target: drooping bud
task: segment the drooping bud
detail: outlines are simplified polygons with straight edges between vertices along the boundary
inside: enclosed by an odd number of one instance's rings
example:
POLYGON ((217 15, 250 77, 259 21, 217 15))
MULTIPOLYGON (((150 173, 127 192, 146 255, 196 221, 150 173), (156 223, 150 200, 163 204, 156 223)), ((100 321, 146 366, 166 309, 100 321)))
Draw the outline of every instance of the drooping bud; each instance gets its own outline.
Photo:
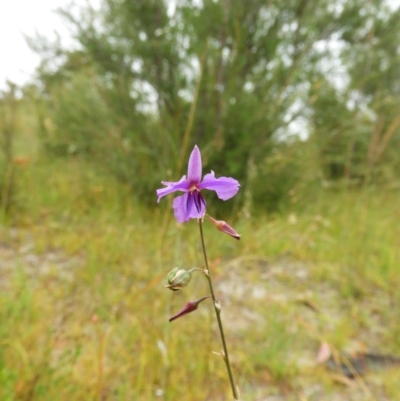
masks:
POLYGON ((229 235, 238 240, 240 240, 241 235, 236 232, 237 231, 224 221, 214 219, 214 218, 208 215, 206 215, 208 218, 214 225, 218 230, 229 235))
POLYGON ((191 278, 191 269, 190 271, 183 269, 179 267, 176 267, 170 271, 167 276, 167 280, 165 284, 165 287, 175 291, 179 290, 184 287, 190 282, 191 278))
POLYGON ((170 322, 176 319, 193 311, 197 309, 199 304, 200 303, 204 300, 210 297, 208 295, 197 300, 193 300, 188 302, 178 313, 172 316, 169 320, 170 322))

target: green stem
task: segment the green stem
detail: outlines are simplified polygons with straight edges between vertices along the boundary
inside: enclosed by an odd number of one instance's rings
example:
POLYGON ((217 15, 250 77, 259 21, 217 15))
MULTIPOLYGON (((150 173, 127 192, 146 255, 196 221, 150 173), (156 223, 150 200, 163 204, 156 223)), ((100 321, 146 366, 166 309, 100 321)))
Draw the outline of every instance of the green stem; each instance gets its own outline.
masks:
POLYGON ((205 263, 205 265, 207 270, 205 275, 207 279, 209 286, 210 292, 213 302, 215 312, 217 320, 224 353, 223 358, 225 362, 228 374, 233 395, 235 400, 239 400, 238 390, 237 389, 234 382, 231 365, 230 364, 227 346, 222 323, 221 314, 221 307, 215 296, 208 261, 205 244, 203 232, 203 223, 202 219, 199 219, 199 225, 201 241, 205 263))

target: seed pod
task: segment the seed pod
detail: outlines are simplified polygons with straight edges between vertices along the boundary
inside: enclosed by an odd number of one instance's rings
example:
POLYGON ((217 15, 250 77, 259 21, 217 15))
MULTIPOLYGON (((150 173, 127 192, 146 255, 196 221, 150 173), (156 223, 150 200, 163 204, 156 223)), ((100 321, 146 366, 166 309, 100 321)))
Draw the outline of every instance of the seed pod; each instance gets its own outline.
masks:
POLYGON ((186 270, 179 267, 176 267, 170 271, 167 276, 167 280, 165 284, 165 287, 175 291, 179 290, 184 287, 190 282, 191 278, 191 271, 186 270))

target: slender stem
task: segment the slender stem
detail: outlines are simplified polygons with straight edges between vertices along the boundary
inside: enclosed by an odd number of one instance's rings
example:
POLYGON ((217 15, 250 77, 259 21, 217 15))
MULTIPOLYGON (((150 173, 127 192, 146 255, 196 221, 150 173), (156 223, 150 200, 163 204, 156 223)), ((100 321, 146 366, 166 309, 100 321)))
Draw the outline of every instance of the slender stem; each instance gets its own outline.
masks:
POLYGON ((207 271, 205 275, 207 279, 209 286, 210 292, 213 302, 215 312, 217 320, 224 353, 223 358, 225 362, 228 374, 233 395, 235 400, 239 400, 238 390, 237 389, 234 382, 232 371, 229 359, 228 351, 221 318, 221 307, 215 296, 208 261, 205 244, 203 232, 203 223, 202 219, 198 219, 199 225, 201 241, 205 263, 207 271))

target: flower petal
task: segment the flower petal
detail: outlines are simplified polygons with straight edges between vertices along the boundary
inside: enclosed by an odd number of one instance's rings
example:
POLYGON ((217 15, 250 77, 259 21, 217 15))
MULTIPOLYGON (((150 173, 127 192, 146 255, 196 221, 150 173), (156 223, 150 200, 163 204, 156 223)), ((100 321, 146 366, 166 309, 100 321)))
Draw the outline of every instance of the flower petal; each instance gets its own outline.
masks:
POLYGON ((196 144, 190 156, 188 166, 188 182, 191 184, 195 183, 196 184, 200 183, 202 174, 202 163, 201 154, 199 149, 196 144))
POLYGON ((186 181, 186 176, 183 176, 180 181, 176 182, 168 182, 162 181, 162 184, 167 186, 165 187, 167 188, 163 188, 156 190, 158 198, 157 202, 160 202, 160 199, 166 195, 172 193, 176 191, 181 191, 185 192, 189 191, 189 184, 187 180, 186 181))
POLYGON ((199 192, 190 193, 190 192, 175 198, 173 202, 173 206, 175 218, 179 223, 183 223, 193 218, 200 218, 204 215, 206 207, 206 203, 204 199, 199 192))
POLYGON ((196 191, 189 193, 189 198, 192 197, 193 201, 194 207, 192 207, 193 212, 191 212, 190 218, 200 218, 204 215, 206 207, 206 203, 204 198, 199 191, 196 191))
POLYGON ((229 199, 236 195, 239 189, 240 185, 237 180, 230 177, 223 177, 215 178, 215 174, 212 170, 211 173, 204 176, 203 181, 198 185, 198 189, 206 189, 215 191, 220 199, 225 200, 229 199))
POLYGON ((176 220, 180 223, 182 223, 189 220, 187 216, 187 209, 188 197, 189 193, 185 193, 184 195, 179 196, 174 199, 173 203, 173 207, 174 213, 176 220))

